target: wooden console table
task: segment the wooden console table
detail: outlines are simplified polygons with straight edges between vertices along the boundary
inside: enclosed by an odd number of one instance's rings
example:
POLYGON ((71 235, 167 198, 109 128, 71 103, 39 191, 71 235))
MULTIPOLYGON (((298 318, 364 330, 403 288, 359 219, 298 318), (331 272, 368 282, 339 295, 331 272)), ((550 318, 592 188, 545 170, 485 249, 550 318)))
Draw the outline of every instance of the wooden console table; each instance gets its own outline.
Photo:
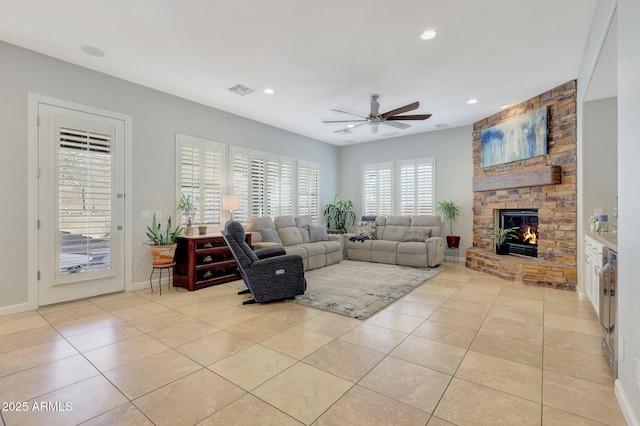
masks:
MULTIPOLYGON (((223 238, 220 234, 207 234, 209 235, 186 236, 178 238, 175 259, 176 264, 174 270, 174 286, 179 286, 191 291, 206 287, 236 280, 241 278, 237 268, 237 264, 223 238)), ((246 242, 251 246, 251 234, 247 233, 246 242)))

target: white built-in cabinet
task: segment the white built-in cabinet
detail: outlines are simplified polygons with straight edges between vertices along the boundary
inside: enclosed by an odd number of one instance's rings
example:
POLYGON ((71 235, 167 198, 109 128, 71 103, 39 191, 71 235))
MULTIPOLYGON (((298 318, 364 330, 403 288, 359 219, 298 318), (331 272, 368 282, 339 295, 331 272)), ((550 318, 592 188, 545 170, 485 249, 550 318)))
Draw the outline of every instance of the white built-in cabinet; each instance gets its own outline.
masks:
POLYGON ((602 254, 604 243, 600 242, 588 235, 585 235, 585 252, 584 267, 585 291, 597 314, 599 313, 599 276, 602 265, 602 254))

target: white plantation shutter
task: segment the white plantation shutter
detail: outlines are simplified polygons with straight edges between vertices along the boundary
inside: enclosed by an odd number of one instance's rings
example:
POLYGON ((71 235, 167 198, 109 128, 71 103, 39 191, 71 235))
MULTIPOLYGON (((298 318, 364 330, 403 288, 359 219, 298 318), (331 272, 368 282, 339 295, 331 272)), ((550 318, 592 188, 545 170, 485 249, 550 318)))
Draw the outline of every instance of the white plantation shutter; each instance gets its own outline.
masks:
POLYGON ((313 220, 318 220, 320 216, 319 199, 319 165, 320 164, 302 161, 298 161, 298 215, 310 215, 313 220))
POLYGON ((392 214, 393 202, 393 162, 385 163, 371 164, 363 166, 363 184, 362 188, 363 196, 363 215, 388 215, 392 214))
POLYGON ((293 159, 276 156, 269 154, 237 147, 232 147, 233 183, 233 190, 235 194, 240 196, 241 206, 239 210, 234 211, 234 219, 245 223, 249 217, 293 215, 293 159))
POLYGON ((182 194, 191 195, 196 210, 193 219, 193 224, 203 223, 220 224, 222 209, 221 203, 222 197, 222 185, 223 167, 224 145, 216 142, 206 140, 178 134, 177 139, 177 199, 182 194))
POLYGON ((434 192, 435 188, 434 179, 434 157, 420 159, 399 161, 399 207, 398 211, 402 215, 429 214, 433 214, 434 208, 434 192))
POLYGON ((250 194, 249 187, 249 160, 248 156, 237 153, 232 154, 232 167, 233 193, 239 196, 240 200, 240 209, 233 211, 233 219, 241 222, 246 223, 249 216, 249 198, 250 194))
POLYGON ((59 270, 62 275, 79 271, 88 272, 111 269, 111 253, 112 175, 113 171, 112 142, 111 135, 92 132, 88 130, 60 127, 58 131, 57 164, 58 171, 57 204, 60 231, 59 240, 59 270), (65 263, 65 257, 74 256, 80 269, 69 269, 65 263))

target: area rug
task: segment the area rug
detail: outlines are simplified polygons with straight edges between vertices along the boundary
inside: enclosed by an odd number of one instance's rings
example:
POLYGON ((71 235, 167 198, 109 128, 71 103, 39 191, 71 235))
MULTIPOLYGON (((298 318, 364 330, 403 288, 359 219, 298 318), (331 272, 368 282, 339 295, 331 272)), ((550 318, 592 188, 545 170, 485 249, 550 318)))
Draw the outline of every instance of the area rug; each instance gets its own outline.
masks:
POLYGON ((377 312, 436 275, 440 271, 433 269, 417 268, 366 262, 344 260, 340 263, 305 272, 305 277, 307 281, 307 289, 304 295, 297 296, 292 302, 358 319, 365 319, 377 312))

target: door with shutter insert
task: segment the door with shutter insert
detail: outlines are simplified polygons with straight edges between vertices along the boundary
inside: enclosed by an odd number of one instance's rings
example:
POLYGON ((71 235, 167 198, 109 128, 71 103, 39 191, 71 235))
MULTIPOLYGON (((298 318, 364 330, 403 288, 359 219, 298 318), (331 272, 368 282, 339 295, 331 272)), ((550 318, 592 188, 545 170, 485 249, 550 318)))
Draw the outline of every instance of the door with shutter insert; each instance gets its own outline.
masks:
POLYGON ((38 104, 38 165, 39 169, 38 190, 39 239, 38 244, 39 284, 39 306, 124 290, 124 128, 124 121, 117 119, 45 104, 38 104))

